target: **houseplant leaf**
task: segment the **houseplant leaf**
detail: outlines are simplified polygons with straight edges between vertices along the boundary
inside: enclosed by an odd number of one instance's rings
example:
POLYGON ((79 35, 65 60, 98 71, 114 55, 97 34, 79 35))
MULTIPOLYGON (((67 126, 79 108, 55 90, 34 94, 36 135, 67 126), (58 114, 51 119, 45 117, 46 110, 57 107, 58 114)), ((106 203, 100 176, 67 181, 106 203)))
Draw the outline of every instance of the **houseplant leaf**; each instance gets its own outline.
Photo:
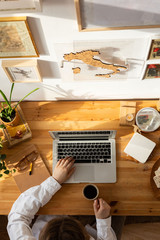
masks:
POLYGON ((37 88, 33 90, 24 97, 18 102, 14 108, 15 109, 18 105, 19 103, 20 105, 20 101, 21 102, 32 93, 38 90, 40 88, 37 88))
POLYGON ((2 160, 6 159, 6 155, 4 154, 0 154, 0 160, 4 161, 2 160))
POLYGON ((5 101, 9 108, 11 108, 11 106, 5 94, 4 94, 2 90, 0 90, 0 92, 5 101))
POLYGON ((10 93, 9 102, 11 106, 11 101, 13 89, 14 87, 14 83, 12 83, 10 93))
POLYGON ((3 124, 0 124, 0 128, 6 129, 5 128, 7 127, 3 124))
POLYGON ((11 171, 7 170, 3 172, 6 174, 9 174, 10 172, 11 171))

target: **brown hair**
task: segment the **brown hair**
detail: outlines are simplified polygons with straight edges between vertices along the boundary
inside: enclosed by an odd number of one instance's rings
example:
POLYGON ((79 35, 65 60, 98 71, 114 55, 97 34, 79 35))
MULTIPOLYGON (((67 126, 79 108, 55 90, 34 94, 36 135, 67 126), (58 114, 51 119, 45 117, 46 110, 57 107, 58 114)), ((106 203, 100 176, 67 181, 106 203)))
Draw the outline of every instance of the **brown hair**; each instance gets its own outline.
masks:
POLYGON ((89 240, 89 236, 82 224, 78 221, 70 217, 62 217, 51 220, 47 223, 42 230, 39 236, 39 240, 89 240))

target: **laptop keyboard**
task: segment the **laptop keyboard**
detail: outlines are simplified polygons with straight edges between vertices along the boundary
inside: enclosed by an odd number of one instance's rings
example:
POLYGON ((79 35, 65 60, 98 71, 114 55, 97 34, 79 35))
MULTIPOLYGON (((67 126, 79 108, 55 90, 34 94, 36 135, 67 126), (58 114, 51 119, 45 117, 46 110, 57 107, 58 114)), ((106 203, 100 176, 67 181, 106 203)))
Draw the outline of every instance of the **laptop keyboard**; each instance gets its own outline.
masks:
POLYGON ((111 163, 111 143, 107 142, 108 143, 104 142, 98 143, 97 142, 91 143, 86 143, 88 142, 82 143, 77 143, 72 142, 74 143, 58 143, 58 160, 61 159, 65 158, 67 156, 73 156, 75 160, 75 163, 111 163))

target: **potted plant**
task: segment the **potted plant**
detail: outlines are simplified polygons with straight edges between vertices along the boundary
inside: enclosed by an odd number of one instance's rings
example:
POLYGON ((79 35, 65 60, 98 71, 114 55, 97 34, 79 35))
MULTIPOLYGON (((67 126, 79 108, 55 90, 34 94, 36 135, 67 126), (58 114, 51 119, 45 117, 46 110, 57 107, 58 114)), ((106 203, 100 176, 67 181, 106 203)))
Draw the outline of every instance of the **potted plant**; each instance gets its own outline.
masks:
POLYGON ((14 87, 14 83, 12 83, 10 92, 9 101, 6 96, 2 90, 0 90, 0 93, 4 99, 5 103, 1 103, 2 107, 2 109, 0 109, 0 117, 2 122, 6 125, 8 124, 9 125, 13 126, 18 124, 19 122, 19 113, 18 115, 16 109, 17 107, 20 103, 21 102, 32 93, 39 89, 40 88, 37 88, 33 90, 20 100, 16 105, 12 107, 11 105, 11 101, 13 89, 14 87), (4 105, 7 104, 7 106, 4 105))
MULTIPOLYGON (((12 170, 8 170, 7 168, 4 160, 6 159, 6 154, 0 154, 0 178, 2 178, 4 174, 7 175, 12 172, 12 170)), ((0 139, 0 150, 1 150, 3 146, 3 142, 1 137, 0 139)), ((4 128, 6 127, 2 124, 1 123, 0 128, 4 128)), ((13 173, 14 172, 17 170, 13 169, 13 173)))

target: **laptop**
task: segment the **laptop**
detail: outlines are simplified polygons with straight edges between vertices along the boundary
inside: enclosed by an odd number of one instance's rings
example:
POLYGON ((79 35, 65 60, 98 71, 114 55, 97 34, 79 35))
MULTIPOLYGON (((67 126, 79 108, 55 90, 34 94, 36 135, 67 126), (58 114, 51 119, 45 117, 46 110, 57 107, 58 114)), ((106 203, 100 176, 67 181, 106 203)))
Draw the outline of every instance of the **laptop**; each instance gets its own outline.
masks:
POLYGON ((59 159, 65 158, 67 156, 73 156, 75 159, 75 163, 76 169, 74 173, 69 180, 65 181, 68 183, 78 183, 82 182, 97 183, 116 183, 116 145, 115 141, 116 131, 114 130, 88 130, 86 131, 48 131, 53 139, 53 169, 59 159))

